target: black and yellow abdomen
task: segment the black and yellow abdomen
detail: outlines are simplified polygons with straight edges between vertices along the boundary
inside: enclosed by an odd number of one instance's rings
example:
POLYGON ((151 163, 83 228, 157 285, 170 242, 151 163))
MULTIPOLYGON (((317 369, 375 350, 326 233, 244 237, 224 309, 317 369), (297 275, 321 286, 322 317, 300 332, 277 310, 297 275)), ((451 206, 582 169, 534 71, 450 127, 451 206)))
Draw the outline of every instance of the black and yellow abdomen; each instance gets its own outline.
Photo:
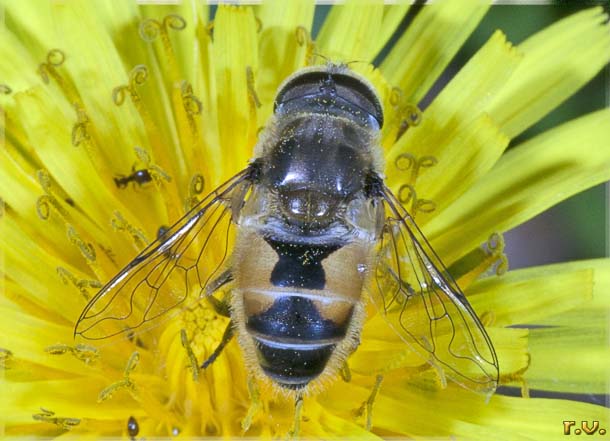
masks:
POLYGON ((346 243, 335 239, 320 243, 293 242, 254 230, 245 230, 239 236, 235 264, 236 294, 234 301, 234 314, 243 314, 243 330, 248 336, 240 336, 240 341, 247 353, 255 354, 256 361, 265 375, 281 386, 292 389, 301 389, 321 374, 326 368, 338 346, 345 346, 344 341, 350 332, 355 307, 360 301, 365 275, 368 251, 356 242, 346 243))

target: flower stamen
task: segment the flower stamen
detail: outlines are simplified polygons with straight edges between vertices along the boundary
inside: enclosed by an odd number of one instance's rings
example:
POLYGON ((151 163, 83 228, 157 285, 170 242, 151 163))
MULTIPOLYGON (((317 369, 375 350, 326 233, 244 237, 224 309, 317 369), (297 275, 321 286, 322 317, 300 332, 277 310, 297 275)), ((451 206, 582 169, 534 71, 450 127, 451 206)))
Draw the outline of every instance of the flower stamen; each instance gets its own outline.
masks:
POLYGON ((193 91, 192 86, 188 81, 184 80, 181 84, 181 94, 184 108, 187 114, 191 117, 189 120, 192 121, 192 116, 200 114, 203 110, 203 106, 200 100, 194 95, 193 91))
POLYGON ((41 421, 51 423, 56 425, 62 428, 62 429, 69 430, 76 426, 80 424, 81 420, 77 418, 63 417, 56 417, 54 412, 41 407, 40 409, 42 413, 32 415, 33 419, 37 421, 41 421))
POLYGON ((250 103, 257 108, 261 108, 261 103, 258 97, 257 93, 255 89, 255 85, 254 74, 251 66, 246 66, 246 74, 247 84, 249 99, 250 103))
POLYGON ((8 95, 12 93, 12 89, 7 85, 3 84, 0 84, 0 94, 8 95))
POLYGON ((83 142, 89 141, 91 137, 90 137, 88 129, 89 129, 90 121, 88 116, 82 107, 77 103, 75 103, 74 106, 77 113, 77 121, 74 125, 72 131, 71 141, 73 146, 79 146, 83 142))
POLYGON ((9 350, 4 348, 0 348, 0 369, 7 370, 5 369, 10 369, 10 364, 11 364, 14 357, 13 353, 9 350))
POLYGON ((306 46, 305 61, 305 65, 313 65, 315 61, 316 51, 316 46, 314 41, 312 40, 310 32, 303 26, 297 26, 295 33, 297 44, 300 46, 306 46))
POLYGON ((467 286, 475 280, 482 274, 490 270, 494 273, 499 276, 505 273, 508 269, 509 265, 508 260, 504 252, 504 241, 501 233, 493 233, 489 238, 487 242, 471 251, 452 264, 448 269, 449 273, 457 280, 460 285, 467 286))
POLYGON ((140 358, 139 353, 137 351, 133 352, 128 361, 124 370, 123 378, 113 383, 102 390, 98 395, 98 402, 102 402, 110 399, 119 389, 127 389, 133 396, 137 389, 135 384, 130 377, 130 375, 137 366, 140 358))
POLYGON ((150 243, 146 237, 145 233, 138 228, 135 227, 125 219, 123 215, 117 210, 113 212, 113 217, 110 222, 113 230, 118 231, 125 232, 129 233, 135 244, 138 249, 142 249, 149 243, 150 243))
POLYGON ((146 81, 148 77, 148 68, 144 65, 140 64, 135 66, 131 71, 129 75, 129 80, 128 84, 115 87, 112 92, 112 98, 115 105, 120 106, 123 104, 126 96, 126 92, 128 92, 134 104, 138 104, 141 99, 137 91, 137 86, 143 85, 146 81))
POLYGON ((399 189, 398 194, 398 198, 400 202, 404 205, 411 203, 411 207, 409 211, 412 217, 415 217, 417 213, 421 212, 424 213, 430 213, 436 209, 436 205, 433 201, 425 199, 418 199, 416 191, 413 185, 407 184, 403 184, 399 189))
POLYGON ((185 201, 185 210, 187 212, 195 206, 199 202, 197 196, 204 192, 205 182, 204 176, 199 173, 195 173, 191 179, 189 186, 189 190, 188 195, 185 201))
POLYGON ((98 349, 94 347, 88 345, 82 344, 76 344, 75 346, 71 346, 64 344, 55 344, 57 345, 52 345, 45 348, 45 352, 46 352, 52 355, 62 355, 68 353, 72 354, 77 359, 82 361, 86 364, 90 364, 94 363, 99 359, 100 355, 98 349))
POLYGON ((42 79, 45 84, 48 84, 50 80, 49 75, 54 78, 60 85, 62 81, 56 70, 57 67, 61 66, 64 62, 66 58, 64 52, 59 49, 52 49, 47 53, 46 62, 40 63, 38 68, 38 72, 42 79))
POLYGON ((181 342, 184 349, 186 350, 189 361, 190 367, 192 373, 192 377, 194 382, 199 382, 199 365, 196 357, 194 353, 189 340, 185 329, 181 329, 180 332, 181 342))
POLYGON ((84 279, 79 279, 75 276, 68 270, 60 266, 56 268, 57 273, 62 280, 64 284, 72 283, 76 287, 86 300, 90 300, 91 296, 86 288, 100 289, 102 285, 98 280, 84 279))

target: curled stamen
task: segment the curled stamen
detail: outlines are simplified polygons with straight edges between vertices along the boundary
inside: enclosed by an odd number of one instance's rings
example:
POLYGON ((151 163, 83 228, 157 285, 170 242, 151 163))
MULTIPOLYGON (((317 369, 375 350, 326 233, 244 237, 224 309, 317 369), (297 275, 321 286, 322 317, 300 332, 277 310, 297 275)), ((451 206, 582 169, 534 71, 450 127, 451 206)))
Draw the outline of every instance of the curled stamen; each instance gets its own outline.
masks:
POLYGON ((3 94, 7 95, 12 93, 12 90, 9 86, 4 84, 0 84, 0 93, 3 94))
POLYGON ((302 46, 309 43, 310 41, 310 35, 307 29, 303 26, 298 26, 295 31, 295 34, 297 42, 299 46, 302 46))
POLYGON ((198 373, 199 375, 199 365, 196 357, 189 342, 187 334, 185 329, 181 329, 180 333, 181 339, 181 343, 184 349, 186 350, 189 361, 190 367, 192 373, 192 377, 194 382, 198 382, 199 378, 198 373))
POLYGON ((133 102, 138 102, 140 98, 137 91, 137 87, 145 83, 148 77, 148 68, 144 65, 140 64, 135 66, 130 72, 129 77, 128 84, 115 87, 112 92, 112 99, 116 106, 121 106, 124 102, 128 92, 133 102))
POLYGON ((49 75, 56 75, 55 68, 60 66, 64 63, 65 59, 65 54, 59 49, 53 49, 48 52, 46 59, 46 62, 41 63, 38 68, 37 71, 45 84, 49 84, 49 75))
POLYGON ((192 85, 186 80, 182 82, 181 90, 181 94, 183 101, 183 105, 187 114, 194 115, 202 113, 203 107, 201 101, 193 94, 192 85))
POLYGON ((390 93, 389 101, 392 106, 397 106, 400 102, 402 99, 403 93, 401 89, 397 87, 393 87, 390 93))
POLYGON ((151 174, 157 184, 161 184, 161 180, 163 180, 167 182, 171 182, 171 176, 164 170, 160 167, 156 165, 153 164, 149 166, 149 171, 153 172, 151 174))
POLYGON ((141 38, 145 41, 150 42, 154 41, 158 36, 160 32, 161 28, 161 23, 154 19, 146 19, 140 22, 139 29, 139 34, 141 38))
POLYGON ((47 193, 50 191, 51 187, 51 178, 49 174, 46 170, 42 169, 41 169, 36 172, 37 181, 38 180, 43 190, 47 193))
POLYGON ((397 169, 401 171, 405 171, 410 169, 415 166, 417 161, 414 155, 407 153, 401 153, 395 160, 395 165, 397 169))
POLYGON ((87 126, 83 123, 76 123, 73 127, 71 138, 71 142, 73 146, 77 146, 81 144, 81 143, 90 139, 90 137, 87 131, 87 126))
POLYGON ((135 350, 131 355, 126 365, 124 372, 124 376, 127 378, 135 369, 139 363, 140 357, 139 353, 135 350))
POLYGON ((88 116, 85 112, 83 108, 76 102, 74 105, 77 115, 77 121, 73 127, 72 132, 71 139, 72 145, 77 146, 81 144, 81 143, 90 139, 90 136, 88 132, 88 129, 90 121, 88 116))
POLYGON ((56 417, 54 412, 41 407, 41 413, 32 415, 33 419, 37 421, 41 421, 51 423, 57 425, 63 429, 68 430, 80 424, 81 420, 77 418, 61 417, 56 417))
POLYGON ((52 345, 45 348, 45 352, 46 352, 52 355, 62 355, 68 353, 70 353, 78 359, 82 361, 87 364, 90 364, 96 361, 99 357, 99 351, 94 347, 88 345, 82 344, 78 344, 73 347, 65 344, 55 344, 57 345, 52 345))
POLYGON ((64 354, 68 352, 72 352, 73 348, 71 346, 64 344, 55 344, 57 345, 52 345, 45 348, 45 352, 46 352, 53 355, 60 355, 64 354))
POLYGON ((50 217, 51 207, 52 207, 59 213, 61 217, 65 218, 67 216, 67 212, 65 210, 54 197, 47 195, 42 195, 37 199, 36 204, 36 210, 38 215, 42 220, 46 220, 50 217))
POLYGON ((414 185, 422 169, 432 167, 438 163, 438 160, 433 156, 423 156, 418 159, 413 155, 409 153, 401 153, 395 160, 394 164, 398 170, 403 171, 411 170, 409 181, 410 185, 414 185))
POLYGON ((205 182, 203 175, 198 173, 192 176, 190 183, 188 195, 186 198, 184 207, 186 212, 194 207, 198 202, 197 195, 201 194, 204 190, 205 182))
POLYGON ((112 397, 115 392, 121 389, 128 389, 131 393, 136 393, 136 385, 129 377, 129 376, 137 366, 140 358, 139 353, 135 350, 131 355, 125 367, 122 379, 113 383, 102 390, 98 395, 98 402, 106 401, 108 399, 112 397))
POLYGON ((47 195, 43 195, 38 198, 36 204, 36 210, 39 217, 43 220, 47 220, 50 215, 50 204, 51 198, 47 195))
POLYGON ((66 57, 65 56, 64 52, 59 49, 52 49, 48 52, 47 57, 47 63, 52 66, 56 67, 61 66, 64 62, 66 57))
POLYGON ((201 194, 204 190, 205 181, 203 175, 202 175, 198 173, 192 177, 190 184, 190 192, 194 195, 201 194))
POLYGON ((79 279, 75 276, 69 271, 65 268, 61 267, 57 267, 56 270, 59 276, 62 280, 64 284, 72 283, 88 301, 91 297, 87 289, 88 288, 99 289, 103 285, 97 280, 79 279))
POLYGON ((86 364, 90 364, 95 362, 100 356, 98 349, 94 347, 88 345, 82 344, 78 344, 74 346, 72 353, 76 358, 82 361, 86 364))
POLYGON ((436 205, 433 201, 425 199, 418 199, 417 194, 415 189, 412 185, 408 184, 403 184, 399 189, 398 194, 398 198, 400 202, 404 205, 410 204, 411 206, 409 211, 412 216, 415 216, 418 212, 429 213, 436 209, 436 205))
POLYGON ((186 20, 182 17, 176 14, 170 14, 163 18, 163 25, 166 29, 169 28, 175 30, 181 30, 185 29, 187 25, 186 20))
POLYGON ((410 104, 407 104, 401 109, 401 113, 405 115, 405 119, 402 121, 407 124, 408 127, 416 126, 420 124, 422 119, 422 113, 418 106, 410 104))
POLYGON ((436 208, 436 204, 433 201, 425 199, 418 199, 413 210, 413 215, 418 212, 429 213, 433 212, 436 208))
POLYGON ((134 151, 139 161, 143 163, 147 166, 150 164, 151 160, 149 153, 144 149, 138 146, 136 146, 135 148, 134 146, 134 151))
POLYGON ((250 98, 258 109, 261 107, 261 104, 255 89, 255 85, 254 74, 251 66, 247 66, 246 69, 247 86, 250 98))
POLYGON ((149 243, 144 233, 139 229, 130 224, 123 216, 119 211, 113 211, 113 218, 111 218, 111 224, 112 228, 116 231, 126 231, 131 235, 135 242, 137 247, 143 248, 149 243))
POLYGON ((140 85, 144 84, 148 77, 148 70, 146 66, 142 64, 135 66, 131 71, 129 75, 129 86, 135 88, 136 85, 140 85))
POLYGON ((66 230, 69 241, 78 247, 81 253, 87 260, 91 262, 95 261, 96 257, 95 250, 92 244, 86 243, 82 239, 73 226, 68 224, 66 230))
POLYGON ((105 401, 111 398, 118 390, 123 389, 127 389, 130 391, 135 392, 136 388, 135 389, 135 384, 132 380, 128 378, 124 378, 108 386, 101 391, 98 395, 97 399, 98 403, 105 401))
POLYGON ((6 205, 4 200, 1 197, 0 199, 0 218, 4 217, 6 209, 5 206, 6 205))
POLYGON ((13 353, 9 350, 4 348, 0 348, 0 369, 9 369, 11 363, 13 359, 13 353))
POLYGON ((416 192, 413 186, 408 184, 403 184, 399 189, 398 194, 398 198, 400 202, 404 205, 408 204, 411 200, 415 200, 417 199, 416 194, 416 192))
POLYGON ((298 26, 296 29, 296 39, 299 46, 306 46, 305 63, 306 65, 310 65, 314 64, 315 60, 315 44, 311 37, 310 33, 306 28, 302 26, 298 26))
POLYGON ((139 34, 142 39, 147 42, 152 42, 162 33, 167 33, 167 29, 182 30, 186 28, 187 24, 184 18, 175 14, 171 14, 164 17, 162 23, 154 19, 146 19, 139 23, 139 34))
POLYGON ((505 243, 502 234, 496 232, 496 233, 491 234, 486 244, 487 249, 491 256, 496 257, 496 262, 495 273, 499 276, 504 274, 508 271, 509 263, 507 258, 505 254, 504 255, 505 243))
POLYGON ((126 93, 128 90, 127 86, 118 86, 113 89, 112 94, 112 99, 114 103, 118 106, 122 105, 125 99, 126 93))

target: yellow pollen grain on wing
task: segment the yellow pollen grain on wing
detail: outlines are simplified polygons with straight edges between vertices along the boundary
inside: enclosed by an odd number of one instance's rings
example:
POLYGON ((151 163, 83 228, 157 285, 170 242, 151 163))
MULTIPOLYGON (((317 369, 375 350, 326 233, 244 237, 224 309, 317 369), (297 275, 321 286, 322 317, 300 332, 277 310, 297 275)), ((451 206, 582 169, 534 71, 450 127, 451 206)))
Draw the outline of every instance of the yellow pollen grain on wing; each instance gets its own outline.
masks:
POLYGON ((464 1, 439 1, 425 5, 404 34, 397 42, 383 62, 380 67, 389 82, 401 89, 407 102, 416 104, 421 100, 480 21, 490 6, 488 3, 474 0, 464 1))

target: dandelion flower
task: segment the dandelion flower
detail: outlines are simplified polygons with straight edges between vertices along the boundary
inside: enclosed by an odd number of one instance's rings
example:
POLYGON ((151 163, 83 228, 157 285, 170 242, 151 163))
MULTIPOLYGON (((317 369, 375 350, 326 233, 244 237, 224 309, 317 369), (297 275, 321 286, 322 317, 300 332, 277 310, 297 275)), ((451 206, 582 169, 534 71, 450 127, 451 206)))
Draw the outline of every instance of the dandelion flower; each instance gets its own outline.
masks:
POLYGON ((245 167, 260 130, 272 114, 275 89, 290 74, 325 57, 336 62, 360 60, 350 66, 373 83, 383 101, 386 122, 381 135, 388 184, 414 216, 483 321, 498 353, 501 385, 521 387, 522 398, 496 394, 489 399, 451 383, 441 388, 435 370, 408 349, 372 309, 364 325, 360 348, 347 360, 352 377, 333 381, 322 393, 304 399, 299 435, 306 438, 456 437, 470 439, 548 439, 563 434, 565 420, 576 421, 570 430, 603 432, 610 421, 605 407, 563 399, 528 398, 528 390, 606 394, 609 358, 606 346, 610 263, 603 259, 521 270, 495 276, 505 270, 501 234, 572 194, 610 179, 609 110, 601 110, 559 126, 505 152, 507 144, 591 79, 609 61, 607 16, 598 8, 585 9, 514 46, 497 30, 421 114, 416 108, 489 8, 480 1, 435 2, 423 8, 377 68, 369 64, 380 53, 408 12, 410 5, 352 2, 332 8, 315 40, 311 38, 314 3, 270 1, 257 6, 219 6, 210 22, 209 7, 193 1, 175 5, 150 5, 102 0, 93 2, 3 1, 5 27, 0 30, 0 106, 4 116, 0 167, 2 287, 0 309, 1 417, 4 436, 154 436, 283 437, 293 428, 294 406, 281 397, 262 394, 249 382, 240 348, 233 340, 205 371, 196 368, 217 346, 229 321, 202 300, 143 333, 99 342, 73 341, 74 323, 92 295, 158 235, 159 226, 172 224, 208 192, 245 167))

